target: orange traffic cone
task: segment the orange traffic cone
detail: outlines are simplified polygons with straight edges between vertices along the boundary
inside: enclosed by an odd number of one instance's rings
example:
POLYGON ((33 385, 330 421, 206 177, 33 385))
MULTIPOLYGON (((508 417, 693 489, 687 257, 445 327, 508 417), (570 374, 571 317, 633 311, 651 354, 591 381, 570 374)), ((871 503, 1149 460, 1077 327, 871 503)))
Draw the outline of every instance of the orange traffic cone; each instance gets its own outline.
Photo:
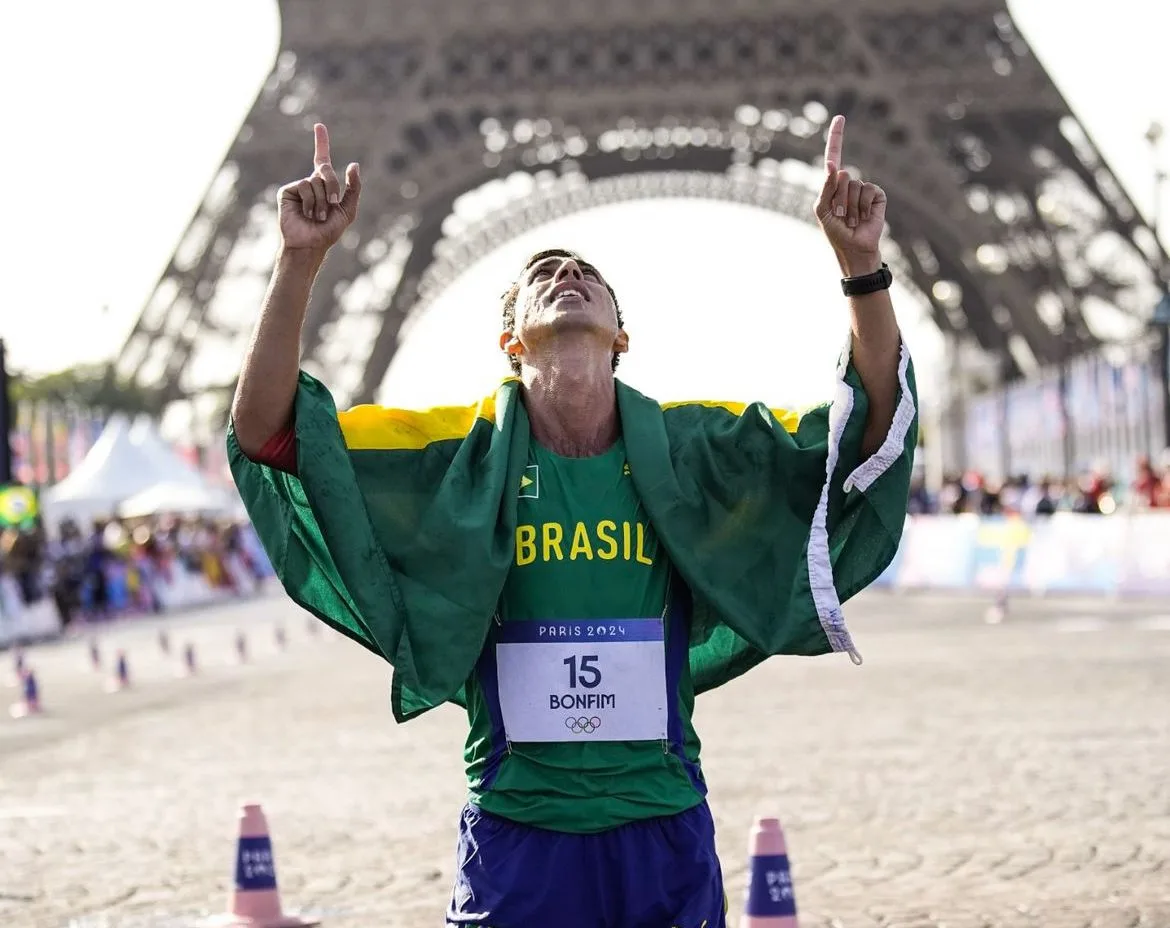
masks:
POLYGON ((25 667, 22 682, 22 699, 10 706, 10 714, 14 720, 40 714, 42 710, 39 698, 39 689, 34 672, 29 668, 25 667))
POLYGON ((198 671, 198 665, 195 647, 193 643, 187 642, 183 649, 183 654, 182 665, 177 672, 178 675, 188 677, 197 675, 198 671))
POLYGON ((307 928, 321 922, 283 913, 277 883, 274 857, 266 819, 260 805, 248 804, 241 808, 239 821, 238 838, 233 891, 229 899, 229 911, 201 922, 207 928, 307 928))
POLYGON ((778 820, 774 818, 757 818, 749 837, 749 881, 744 911, 739 923, 739 928, 798 928, 795 900, 785 840, 778 820))
POLYGON ((123 650, 117 652, 113 676, 107 682, 105 687, 106 693, 117 693, 129 689, 131 685, 127 656, 123 650))

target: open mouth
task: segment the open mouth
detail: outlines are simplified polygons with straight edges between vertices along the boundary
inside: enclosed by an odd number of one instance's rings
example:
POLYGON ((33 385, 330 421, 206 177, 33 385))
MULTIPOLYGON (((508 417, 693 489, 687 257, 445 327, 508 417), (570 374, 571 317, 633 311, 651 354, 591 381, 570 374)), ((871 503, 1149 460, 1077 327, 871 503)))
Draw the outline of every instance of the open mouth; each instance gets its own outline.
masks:
POLYGON ((554 302, 564 299, 574 299, 586 302, 587 298, 583 289, 573 284, 561 284, 554 288, 550 298, 550 302, 554 302))

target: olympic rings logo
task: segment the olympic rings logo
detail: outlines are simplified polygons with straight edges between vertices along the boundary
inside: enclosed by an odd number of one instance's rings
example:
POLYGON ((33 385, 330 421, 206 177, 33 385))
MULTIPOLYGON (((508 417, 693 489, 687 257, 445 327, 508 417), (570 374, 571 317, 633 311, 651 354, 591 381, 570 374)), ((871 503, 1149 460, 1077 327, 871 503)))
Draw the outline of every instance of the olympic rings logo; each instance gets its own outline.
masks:
POLYGON ((590 718, 582 717, 570 717, 565 717, 565 725, 574 734, 585 734, 592 733, 601 727, 601 719, 595 716, 590 718))

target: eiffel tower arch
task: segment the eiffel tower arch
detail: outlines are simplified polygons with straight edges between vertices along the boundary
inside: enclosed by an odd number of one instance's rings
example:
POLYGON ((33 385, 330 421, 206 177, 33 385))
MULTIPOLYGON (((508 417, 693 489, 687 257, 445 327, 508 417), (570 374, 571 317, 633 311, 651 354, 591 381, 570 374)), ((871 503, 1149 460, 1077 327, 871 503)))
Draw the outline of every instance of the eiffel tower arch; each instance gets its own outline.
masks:
POLYGON ((1155 237, 1011 21, 1003 0, 597 0, 590 4, 453 0, 280 0, 282 42, 275 66, 115 363, 121 373, 193 401, 205 414, 225 407, 275 254, 275 187, 306 173, 311 123, 327 122, 339 161, 361 161, 365 193, 361 215, 322 269, 303 334, 305 366, 322 372, 342 403, 372 401, 397 348, 401 327, 466 266, 503 241, 551 218, 606 202, 667 195, 737 200, 810 220, 826 120, 837 111, 850 118, 848 155, 888 191, 892 205, 886 250, 899 277, 922 295, 938 328, 987 352, 1008 379, 1035 364, 1052 364, 1099 345, 1088 315, 1096 301, 1142 324, 1156 301, 1154 266, 1167 266, 1155 237))

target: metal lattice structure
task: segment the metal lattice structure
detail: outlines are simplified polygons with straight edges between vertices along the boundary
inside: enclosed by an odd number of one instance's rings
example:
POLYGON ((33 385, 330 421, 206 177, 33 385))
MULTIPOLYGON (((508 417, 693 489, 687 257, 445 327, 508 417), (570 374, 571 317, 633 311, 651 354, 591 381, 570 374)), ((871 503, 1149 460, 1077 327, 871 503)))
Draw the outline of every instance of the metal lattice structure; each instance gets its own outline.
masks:
POLYGON ((887 250, 898 273, 928 300, 937 325, 999 359, 1005 377, 1094 348, 1100 340, 1089 319, 1095 303, 1142 321, 1156 300, 1157 241, 997 0, 600 0, 588 4, 455 0, 280 0, 284 36, 275 67, 117 361, 119 372, 190 398, 231 387, 275 255, 275 189, 305 172, 310 125, 327 121, 342 159, 361 161, 365 191, 361 216, 322 270, 304 333, 305 366, 323 371, 340 401, 371 401, 395 353, 403 323, 468 264, 508 238, 558 216, 603 202, 662 195, 740 200, 810 220, 827 118, 836 111, 850 118, 848 152, 891 196, 887 250))

